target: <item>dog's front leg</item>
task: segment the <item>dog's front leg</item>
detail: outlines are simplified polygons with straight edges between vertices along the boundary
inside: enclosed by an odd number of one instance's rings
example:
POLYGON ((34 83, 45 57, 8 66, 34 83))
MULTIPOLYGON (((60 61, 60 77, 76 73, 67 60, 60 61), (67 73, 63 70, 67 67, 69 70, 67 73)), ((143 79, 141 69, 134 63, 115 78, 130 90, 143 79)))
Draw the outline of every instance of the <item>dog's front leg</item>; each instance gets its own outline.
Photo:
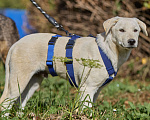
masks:
POLYGON ((85 85, 83 85, 80 89, 80 99, 83 103, 83 109, 87 107, 85 106, 92 107, 92 105, 95 93, 97 92, 97 87, 85 85))

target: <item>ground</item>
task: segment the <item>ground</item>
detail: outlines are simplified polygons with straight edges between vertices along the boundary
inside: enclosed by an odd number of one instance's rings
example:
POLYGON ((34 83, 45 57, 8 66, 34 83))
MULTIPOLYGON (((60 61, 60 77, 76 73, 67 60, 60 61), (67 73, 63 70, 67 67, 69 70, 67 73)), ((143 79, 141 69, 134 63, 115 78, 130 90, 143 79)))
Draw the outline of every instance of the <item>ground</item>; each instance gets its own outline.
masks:
MULTIPOLYGON (((112 81, 109 85, 104 88, 101 92, 96 103, 94 103, 92 108, 88 108, 84 110, 85 111, 81 113, 76 89, 70 86, 68 81, 65 80, 58 77, 53 77, 53 79, 50 75, 49 78, 44 80, 42 83, 41 88, 37 91, 29 101, 27 105, 23 111, 24 115, 18 117, 16 110, 12 109, 10 112, 11 114, 9 119, 28 119, 26 120, 33 119, 39 120, 44 119, 51 120, 55 119, 56 120, 63 119, 67 120, 68 119, 72 119, 87 120, 92 118, 96 120, 101 119, 105 119, 109 120, 113 119, 118 120, 122 119, 125 120, 149 120, 150 118, 150 102, 149 104, 150 98, 150 82, 146 81, 135 80, 131 80, 128 78, 120 78, 118 77, 112 81)), ((0 64, 0 96, 1 96, 4 86, 4 76, 5 78, 4 70, 2 64, 0 64)), ((17 110, 17 111, 21 111, 22 110, 17 110)), ((1 114, 3 114, 3 112, 0 113, 1 114)))

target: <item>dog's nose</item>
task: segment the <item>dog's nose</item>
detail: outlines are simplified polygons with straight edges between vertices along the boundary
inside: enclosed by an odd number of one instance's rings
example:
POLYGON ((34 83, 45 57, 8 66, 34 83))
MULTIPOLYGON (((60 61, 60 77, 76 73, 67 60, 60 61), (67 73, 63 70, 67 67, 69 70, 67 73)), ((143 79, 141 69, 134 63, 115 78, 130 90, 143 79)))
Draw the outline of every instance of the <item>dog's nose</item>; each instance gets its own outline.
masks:
POLYGON ((128 42, 130 45, 134 45, 136 41, 133 39, 129 39, 128 42))

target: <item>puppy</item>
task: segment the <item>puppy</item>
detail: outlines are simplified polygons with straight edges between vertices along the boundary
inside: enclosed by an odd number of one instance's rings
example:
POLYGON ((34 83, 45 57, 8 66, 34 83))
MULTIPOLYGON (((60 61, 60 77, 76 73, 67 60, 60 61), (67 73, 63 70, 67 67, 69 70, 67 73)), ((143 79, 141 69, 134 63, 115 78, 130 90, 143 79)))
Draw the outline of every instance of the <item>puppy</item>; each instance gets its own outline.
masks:
POLYGON ((0 14, 0 55, 4 64, 5 64, 6 58, 8 51, 13 44, 18 40, 19 40, 19 36, 18 31, 16 27, 15 22, 11 19, 7 17, 0 14))
MULTIPOLYGON (((76 83, 79 87, 81 96, 80 100, 82 101, 86 98, 87 101, 95 102, 97 98, 100 91, 105 85, 103 85, 107 78, 116 76, 113 73, 110 77, 100 54, 98 46, 99 46, 110 60, 113 67, 116 72, 120 67, 128 58, 130 54, 132 49, 138 46, 138 40, 139 34, 141 30, 147 35, 146 26, 143 22, 136 18, 113 17, 113 18, 106 20, 103 25, 105 32, 97 35, 96 38, 92 37, 82 37, 77 39, 73 48, 73 54, 72 52, 73 58, 74 74, 76 83), (85 67, 79 63, 76 59, 80 59, 81 58, 99 60, 99 63, 103 66, 100 68, 93 68, 85 67), (82 72, 84 68, 84 73, 82 72), (90 97, 85 97, 88 95, 90 97), (86 76, 86 80, 84 79, 86 76)), ((46 64, 48 47, 48 43, 52 36, 56 34, 44 33, 38 33, 36 34, 32 34, 24 37, 14 44, 9 50, 6 62, 6 72, 5 85, 3 93, 0 99, 0 103, 3 105, 2 110, 6 108, 11 109, 11 108, 15 101, 19 101, 19 90, 18 85, 19 83, 22 101, 21 102, 22 108, 24 108, 26 104, 29 99, 39 87, 43 79, 43 73, 49 74, 48 68, 47 68, 46 64)), ((55 57, 63 57, 64 59, 66 53, 65 48, 67 43, 70 38, 68 37, 59 37, 55 43, 54 54, 55 57)), ((53 63, 54 69, 59 76, 66 79, 66 66, 60 61, 56 59, 53 63)), ((93 105, 86 102, 84 104, 90 107, 93 105)))

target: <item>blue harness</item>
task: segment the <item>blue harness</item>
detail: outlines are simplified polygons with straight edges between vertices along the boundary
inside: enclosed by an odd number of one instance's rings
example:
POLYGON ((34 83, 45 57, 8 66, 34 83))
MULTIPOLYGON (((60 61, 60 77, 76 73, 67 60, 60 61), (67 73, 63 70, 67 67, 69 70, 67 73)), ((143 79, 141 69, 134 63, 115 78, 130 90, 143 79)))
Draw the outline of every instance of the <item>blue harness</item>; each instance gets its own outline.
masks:
MULTIPOLYGON (((78 87, 77 83, 76 85, 74 74, 73 63, 72 59, 73 59, 72 55, 73 47, 75 43, 75 41, 78 37, 79 38, 81 37, 77 35, 71 35, 67 37, 71 37, 70 38, 66 46, 66 57, 72 60, 70 60, 66 62, 65 61, 67 70, 69 77, 69 81, 72 86, 74 85, 74 86, 78 87)), ((48 48, 47 59, 46 63, 49 69, 50 74, 53 76, 57 76, 57 74, 54 69, 53 64, 54 49, 55 43, 58 38, 59 37, 63 37, 60 35, 55 35, 54 37, 53 35, 48 44, 48 48)), ((100 53, 104 63, 107 71, 109 75, 109 78, 101 85, 103 86, 107 84, 108 83, 113 80, 113 79, 112 75, 116 76, 117 72, 114 69, 110 60, 98 45, 99 51, 100 53)), ((92 37, 94 36, 89 36, 92 37)))

